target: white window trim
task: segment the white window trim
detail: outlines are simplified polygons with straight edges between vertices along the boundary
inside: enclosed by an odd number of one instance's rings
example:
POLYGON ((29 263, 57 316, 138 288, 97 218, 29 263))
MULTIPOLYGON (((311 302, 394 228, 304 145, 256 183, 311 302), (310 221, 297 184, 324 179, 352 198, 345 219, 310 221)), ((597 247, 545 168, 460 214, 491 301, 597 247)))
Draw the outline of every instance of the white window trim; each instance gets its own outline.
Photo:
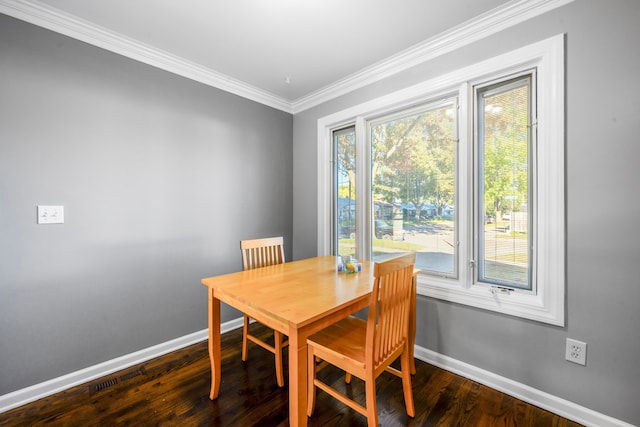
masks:
POLYGON ((420 102, 425 102, 454 91, 460 92, 460 115, 461 119, 459 153, 459 180, 468 184, 459 186, 465 191, 458 194, 459 212, 468 212, 471 187, 471 171, 472 123, 469 103, 472 98, 470 82, 498 73, 505 74, 528 67, 537 67, 538 136, 537 193, 537 292, 491 292, 487 286, 472 286, 473 274, 467 263, 472 259, 473 241, 470 221, 460 220, 458 225, 461 238, 459 276, 457 281, 423 274, 418 277, 418 294, 560 326, 565 325, 565 197, 564 50, 564 35, 561 34, 378 98, 318 119, 318 255, 331 253, 332 161, 332 130, 344 125, 356 123, 420 102))

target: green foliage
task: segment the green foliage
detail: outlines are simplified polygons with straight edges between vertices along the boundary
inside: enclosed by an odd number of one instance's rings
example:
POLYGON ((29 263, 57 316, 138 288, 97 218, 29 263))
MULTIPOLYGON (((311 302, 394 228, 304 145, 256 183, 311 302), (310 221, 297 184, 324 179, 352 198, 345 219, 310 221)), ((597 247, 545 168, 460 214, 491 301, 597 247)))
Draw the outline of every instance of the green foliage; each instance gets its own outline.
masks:
POLYGON ((348 130, 336 133, 336 157, 338 168, 338 197, 355 199, 355 133, 353 129, 348 130))
POLYGON ((454 160, 455 156, 454 127, 454 105, 450 104, 403 117, 397 118, 371 126, 372 160, 372 175, 374 179, 374 199, 391 203, 398 202, 413 203, 418 214, 425 203, 435 204, 439 212, 446 204, 452 205, 454 200, 454 160))
MULTIPOLYGON (((435 205, 438 215, 442 215, 444 206, 455 204, 455 167, 457 147, 456 136, 456 106, 455 100, 448 103, 413 111, 405 115, 400 115, 372 124, 370 128, 371 154, 371 169, 373 180, 373 200, 391 203, 413 203, 417 216, 425 204, 435 205)), ((503 211, 517 210, 528 203, 530 134, 529 129, 529 82, 526 78, 505 85, 502 91, 489 88, 486 95, 480 97, 479 108, 482 112, 480 120, 482 124, 479 130, 481 143, 477 151, 482 178, 480 192, 483 196, 485 214, 494 216, 503 211)), ((337 133, 338 197, 355 199, 355 132, 352 128, 337 133)))
POLYGON ((483 189, 486 214, 494 215, 498 212, 515 210, 519 211, 521 205, 528 203, 529 159, 529 136, 528 85, 524 85, 483 98, 484 128, 482 150, 483 157, 484 185, 483 189))

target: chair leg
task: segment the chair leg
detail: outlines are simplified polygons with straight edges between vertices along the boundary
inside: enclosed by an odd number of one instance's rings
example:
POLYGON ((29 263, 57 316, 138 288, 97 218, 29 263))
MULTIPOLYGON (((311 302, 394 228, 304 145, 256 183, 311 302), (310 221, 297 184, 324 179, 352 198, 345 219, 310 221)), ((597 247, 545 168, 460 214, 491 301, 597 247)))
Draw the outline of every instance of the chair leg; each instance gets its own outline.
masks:
POLYGON ((401 365, 402 377, 403 391, 405 403, 407 414, 411 417, 415 417, 415 411, 412 387, 411 382, 411 363, 409 353, 406 349, 401 356, 401 365))
POLYGON ((353 375, 348 372, 346 372, 345 377, 345 382, 346 384, 350 384, 351 382, 352 376, 353 375))
POLYGON ((275 355, 276 375, 277 383, 279 387, 284 387, 283 362, 282 349, 283 337, 282 333, 274 330, 274 341, 275 355))
POLYGON ((376 391, 375 378, 369 377, 365 383, 366 403, 367 419, 368 423, 368 427, 378 427, 377 407, 376 402, 376 391))
POLYGON ((315 384, 314 384, 316 376, 316 361, 311 347, 308 347, 308 359, 307 364, 308 380, 307 401, 308 399, 307 408, 307 416, 311 416, 313 413, 315 404, 316 390, 315 384))
POLYGON ((247 360, 248 352, 248 340, 247 336, 249 332, 249 317, 246 315, 244 315, 243 335, 242 344, 242 361, 246 361, 247 360))

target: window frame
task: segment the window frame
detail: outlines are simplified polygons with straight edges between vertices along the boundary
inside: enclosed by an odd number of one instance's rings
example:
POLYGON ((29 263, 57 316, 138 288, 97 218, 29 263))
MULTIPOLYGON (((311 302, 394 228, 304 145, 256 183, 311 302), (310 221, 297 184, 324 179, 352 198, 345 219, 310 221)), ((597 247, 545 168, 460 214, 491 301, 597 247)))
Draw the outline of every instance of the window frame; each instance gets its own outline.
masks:
MULTIPOLYGON (((321 118, 317 122, 318 152, 318 242, 317 251, 319 255, 329 255, 332 249, 333 168, 332 155, 332 130, 355 124, 356 134, 356 169, 367 171, 365 148, 366 122, 401 109, 407 109, 417 104, 433 102, 454 92, 459 94, 459 114, 457 178, 459 185, 456 210, 458 214, 458 278, 454 279, 422 274, 418 275, 417 294, 559 326, 565 325, 565 186, 564 35, 561 34, 423 82, 321 118), (474 87, 476 83, 518 73, 528 69, 536 69, 537 133, 537 162, 534 176, 537 193, 535 218, 536 224, 535 248, 536 264, 534 291, 519 291, 476 283, 474 263, 477 235, 473 210, 474 198, 474 87)), ((364 219, 370 212, 361 196, 357 201, 358 217, 364 219)), ((358 253, 365 254, 369 237, 365 230, 357 230, 366 239, 360 239, 358 253)), ((370 172, 357 173, 356 184, 367 188, 370 172)))
MULTIPOLYGON (((453 149, 454 164, 453 168, 454 182, 454 227, 453 238, 456 248, 453 255, 453 270, 449 272, 432 271, 424 270, 424 274, 457 280, 459 272, 459 262, 460 256, 458 247, 460 240, 458 233, 458 228, 459 224, 457 212, 458 199, 457 194, 459 185, 457 181, 458 169, 458 145, 459 116, 458 112, 459 106, 459 95, 458 91, 452 91, 447 94, 441 94, 438 98, 419 103, 413 106, 406 108, 402 108, 380 116, 366 120, 366 134, 367 140, 365 143, 370 151, 371 140, 370 140, 371 128, 379 124, 392 120, 412 115, 419 112, 424 113, 443 108, 446 106, 451 108, 454 112, 454 126, 452 138, 454 144, 453 149)), ((373 177, 369 177, 369 182, 370 186, 369 193, 373 191, 374 184, 373 177)), ((372 254, 374 248, 369 244, 366 254, 372 254)), ((372 212, 367 215, 368 221, 372 221, 373 213, 372 212)), ((370 171, 372 168, 370 162, 366 166, 370 171)), ((420 268, 416 263, 416 269, 420 268)))
POLYGON ((528 69, 513 75, 502 76, 496 81, 483 81, 479 84, 473 84, 473 98, 474 106, 473 121, 474 137, 473 146, 475 151, 473 160, 475 169, 474 180, 474 201, 473 205, 475 218, 474 225, 478 230, 474 237, 474 277, 475 283, 494 288, 494 291, 517 288, 518 291, 536 293, 536 279, 536 261, 535 252, 531 249, 536 246, 536 188, 535 181, 537 174, 536 170, 537 160, 536 150, 537 144, 537 108, 536 89, 537 73, 535 69, 528 69), (479 101, 483 93, 498 93, 508 90, 523 80, 528 80, 529 93, 528 136, 529 141, 528 156, 528 216, 530 220, 528 224, 528 278, 527 287, 515 285, 507 282, 499 283, 497 279, 495 284, 481 276, 481 259, 484 254, 481 244, 483 240, 479 233, 484 230, 484 213, 486 209, 480 189, 484 184, 484 171, 480 172, 484 158, 482 154, 486 132, 480 131, 481 125, 485 121, 481 118, 483 114, 479 101))

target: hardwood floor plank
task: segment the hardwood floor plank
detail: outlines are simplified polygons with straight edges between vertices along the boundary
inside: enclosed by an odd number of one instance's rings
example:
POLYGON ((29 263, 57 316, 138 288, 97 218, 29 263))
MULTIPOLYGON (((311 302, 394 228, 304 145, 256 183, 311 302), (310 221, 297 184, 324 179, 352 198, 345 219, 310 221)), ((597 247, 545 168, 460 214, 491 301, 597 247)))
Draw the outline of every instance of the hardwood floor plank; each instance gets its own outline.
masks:
MULTIPOLYGON (((240 426, 288 426, 288 387, 277 387, 272 354, 252 346, 247 363, 241 362, 241 329, 222 335, 222 379, 219 398, 214 401, 209 400, 210 372, 207 343, 203 342, 23 406, 0 414, 0 426, 240 426)), ((459 376, 422 362, 416 361, 417 373, 412 379, 416 412, 415 418, 409 418, 405 411, 401 380, 390 374, 381 375, 376 383, 379 421, 382 426, 488 426, 577 427, 576 423, 459 376)), ((366 421, 364 417, 319 390, 314 414, 309 421, 309 426, 366 427, 366 421)), ((319 373, 323 379, 349 396, 364 403, 364 383, 355 377, 350 384, 345 384, 343 372, 328 366, 319 373)), ((285 349, 285 383, 288 379, 286 363, 288 353, 285 349)))

